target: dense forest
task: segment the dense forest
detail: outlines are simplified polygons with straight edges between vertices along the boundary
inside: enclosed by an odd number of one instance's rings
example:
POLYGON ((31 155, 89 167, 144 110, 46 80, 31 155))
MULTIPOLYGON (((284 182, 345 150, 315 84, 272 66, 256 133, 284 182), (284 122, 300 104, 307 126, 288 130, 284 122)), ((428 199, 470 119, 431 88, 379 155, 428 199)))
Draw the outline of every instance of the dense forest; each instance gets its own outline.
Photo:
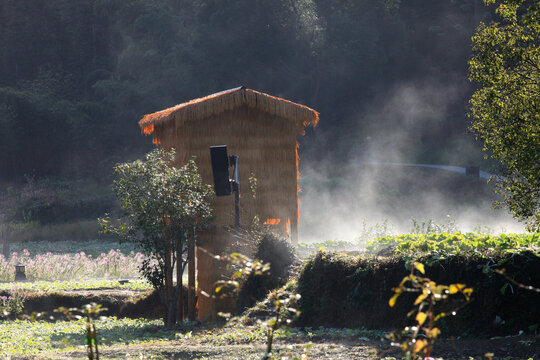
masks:
MULTIPOLYGON (((409 162, 436 162, 466 165, 482 161, 481 147, 468 132, 467 103, 474 86, 467 81, 467 62, 471 55, 471 37, 479 21, 489 21, 492 12, 478 0, 332 0, 27 0, 3 0, 0 5, 0 178, 11 183, 26 176, 63 178, 102 177, 110 173, 112 163, 141 155, 152 147, 150 139, 142 137, 136 122, 145 114, 194 98, 241 85, 299 102, 321 112, 320 126, 304 138, 303 157, 309 160, 359 158, 397 148, 401 160, 409 162)), ((397 155, 388 154, 378 160, 393 161, 397 155)))

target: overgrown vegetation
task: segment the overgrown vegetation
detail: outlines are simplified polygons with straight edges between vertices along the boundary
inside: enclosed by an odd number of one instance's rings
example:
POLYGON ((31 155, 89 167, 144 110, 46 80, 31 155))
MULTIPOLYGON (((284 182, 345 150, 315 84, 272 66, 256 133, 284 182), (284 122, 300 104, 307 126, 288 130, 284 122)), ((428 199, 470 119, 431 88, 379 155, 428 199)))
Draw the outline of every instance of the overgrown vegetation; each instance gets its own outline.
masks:
MULTIPOLYGON (((398 305, 388 310, 387 303, 380 300, 391 298, 393 284, 399 284, 414 260, 424 262, 432 280, 440 284, 463 283, 475 289, 475 295, 470 305, 456 316, 451 319, 443 319, 441 324, 446 334, 459 334, 463 336, 475 334, 508 334, 534 327, 540 317, 536 304, 540 299, 539 294, 517 288, 504 278, 496 274, 495 270, 504 268, 517 282, 538 287, 540 270, 540 255, 536 252, 528 249, 523 251, 502 252, 486 256, 473 252, 467 255, 458 254, 436 257, 420 253, 407 258, 398 256, 381 258, 352 256, 324 251, 320 251, 305 264, 298 279, 298 293, 302 296, 299 306, 301 313, 298 324, 304 326, 353 327, 384 328, 390 326, 400 328, 404 327, 408 308, 398 305), (494 326, 495 319, 502 319, 494 326)), ((413 302, 409 294, 404 294, 405 298, 404 302, 413 302)))
POLYGON ((252 274, 246 278, 239 289, 237 301, 237 309, 240 312, 255 305, 259 301, 265 298, 271 290, 275 289, 284 285, 287 281, 297 261, 295 250, 291 245, 287 239, 268 231, 254 231, 249 234, 247 241, 256 241, 254 248, 254 258, 262 264, 267 264, 269 270, 262 273, 252 274))
POLYGON ((39 179, 28 175, 20 185, 0 187, 0 232, 2 239, 8 236, 8 231, 11 243, 31 241, 37 241, 94 240, 98 237, 99 225, 96 218, 106 212, 117 211, 117 205, 110 187, 98 181, 85 179, 81 180, 59 180, 52 178, 43 178, 39 179))
MULTIPOLYGON (((235 271, 230 280, 216 282, 215 292, 214 296, 218 297, 227 296, 232 296, 237 297, 239 290, 245 290, 245 284, 256 279, 264 279, 272 276, 276 277, 276 271, 275 266, 280 263, 283 259, 274 262, 274 272, 272 275, 272 265, 269 263, 262 263, 259 261, 254 261, 243 255, 236 253, 226 256, 222 256, 221 259, 227 261, 229 266, 233 267, 235 271)), ((266 350, 262 358, 265 360, 276 359, 273 349, 273 343, 276 332, 280 329, 288 329, 299 314, 299 312, 296 307, 300 295, 289 291, 285 286, 269 293, 267 299, 272 305, 272 316, 264 322, 263 327, 266 327, 266 350)), ((276 253, 284 251, 284 249, 271 249, 271 244, 279 245, 279 242, 285 241, 276 235, 269 233, 264 233, 259 240, 258 248, 260 253, 261 250, 271 250, 276 253)), ((294 256, 290 246, 282 245, 287 252, 280 256, 294 256)), ((224 317, 229 318, 232 314, 219 314, 224 317)), ((268 292, 269 288, 263 288, 263 292, 268 292)), ((240 300, 243 292, 240 292, 240 300)), ((269 254, 264 254, 265 258, 269 254)))

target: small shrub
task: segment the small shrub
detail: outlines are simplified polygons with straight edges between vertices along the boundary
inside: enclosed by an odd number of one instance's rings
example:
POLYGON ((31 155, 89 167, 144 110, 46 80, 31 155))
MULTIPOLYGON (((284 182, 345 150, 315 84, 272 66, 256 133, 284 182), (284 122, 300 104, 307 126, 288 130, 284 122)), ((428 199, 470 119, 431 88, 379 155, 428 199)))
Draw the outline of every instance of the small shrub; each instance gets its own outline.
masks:
POLYGON ((292 267, 296 260, 296 257, 294 249, 288 240, 281 237, 273 233, 265 232, 258 239, 256 246, 255 258, 261 261, 261 262, 270 264, 270 274, 275 283, 282 286, 286 281, 292 267))
POLYGON ((237 310, 241 312, 250 307, 254 306, 257 301, 261 300, 272 290, 285 284, 292 268, 297 259, 294 250, 289 241, 275 234, 268 232, 260 234, 256 243, 255 258, 265 264, 269 264, 270 269, 269 273, 257 274, 253 274, 247 277, 239 290, 237 302, 237 310))
POLYGON ((275 316, 267 321, 266 325, 267 329, 267 343, 266 352, 262 359, 264 360, 277 359, 273 354, 272 347, 273 346, 274 334, 278 329, 283 328, 288 329, 291 325, 295 318, 297 318, 300 313, 297 307, 297 302, 302 297, 298 294, 289 292, 284 289, 280 289, 271 293, 269 299, 273 302, 274 308, 275 316))
MULTIPOLYGON (((270 269, 268 264, 264 264, 256 260, 252 260, 246 256, 239 253, 232 253, 231 255, 219 256, 220 260, 227 262, 227 267, 232 273, 230 280, 220 280, 214 283, 215 285, 213 297, 222 298, 230 297, 235 298, 240 302, 238 299, 249 299, 245 292, 242 296, 243 289, 246 289, 245 284, 249 281, 254 282, 254 279, 268 279, 268 273, 270 269)), ((222 317, 230 317, 231 314, 221 314, 222 317)))

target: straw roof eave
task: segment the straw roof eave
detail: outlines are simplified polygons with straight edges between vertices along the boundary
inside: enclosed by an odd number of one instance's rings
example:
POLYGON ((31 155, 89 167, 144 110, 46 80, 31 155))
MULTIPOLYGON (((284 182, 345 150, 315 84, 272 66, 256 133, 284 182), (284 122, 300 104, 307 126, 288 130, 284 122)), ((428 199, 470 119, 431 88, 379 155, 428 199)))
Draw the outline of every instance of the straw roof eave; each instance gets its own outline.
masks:
POLYGON ((175 120, 177 125, 189 120, 191 121, 200 119, 219 114, 225 111, 234 109, 241 106, 246 106, 257 109, 275 116, 295 122, 299 134, 303 134, 304 130, 306 126, 316 126, 319 120, 319 116, 318 112, 306 106, 260 92, 242 87, 240 87, 189 101, 161 111, 145 115, 139 122, 142 132, 148 135, 153 133, 155 126, 159 126, 175 120))

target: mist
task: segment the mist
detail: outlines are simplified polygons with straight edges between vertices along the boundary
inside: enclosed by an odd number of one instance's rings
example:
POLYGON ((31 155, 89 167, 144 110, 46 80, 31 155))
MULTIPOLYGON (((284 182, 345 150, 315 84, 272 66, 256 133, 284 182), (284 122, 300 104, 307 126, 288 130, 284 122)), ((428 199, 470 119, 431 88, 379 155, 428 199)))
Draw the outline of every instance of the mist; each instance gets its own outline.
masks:
MULTIPOLYGON (((316 159, 309 150, 305 150, 308 156, 300 161, 300 242, 319 242, 327 240, 342 240, 361 243, 369 237, 412 232, 415 225, 427 229, 429 222, 444 231, 523 232, 525 227, 513 219, 505 209, 494 209, 493 202, 498 199, 491 181, 472 176, 435 169, 393 166, 384 166, 383 163, 432 164, 479 167, 481 171, 492 171, 492 164, 484 159, 481 147, 467 131, 468 120, 463 102, 469 87, 462 82, 417 81, 399 84, 377 97, 381 100, 369 107, 357 110, 357 118, 349 119, 349 123, 357 123, 356 129, 343 136, 343 142, 354 145, 342 150, 338 157, 319 153, 316 159), (445 126, 452 121, 462 126, 445 131, 445 126)), ((313 145, 307 140, 303 142, 303 149, 313 145)), ((324 137, 324 133, 313 137, 324 137)))

